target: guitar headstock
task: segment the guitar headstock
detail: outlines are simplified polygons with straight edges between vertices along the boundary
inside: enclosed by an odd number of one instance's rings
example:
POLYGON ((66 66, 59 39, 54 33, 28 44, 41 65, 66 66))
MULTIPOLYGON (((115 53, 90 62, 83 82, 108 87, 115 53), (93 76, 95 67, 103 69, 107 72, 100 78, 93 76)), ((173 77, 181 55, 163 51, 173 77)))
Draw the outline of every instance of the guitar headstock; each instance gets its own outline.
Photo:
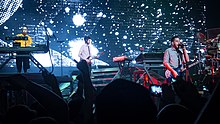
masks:
POLYGON ((99 52, 99 55, 103 55, 105 53, 103 52, 99 52))

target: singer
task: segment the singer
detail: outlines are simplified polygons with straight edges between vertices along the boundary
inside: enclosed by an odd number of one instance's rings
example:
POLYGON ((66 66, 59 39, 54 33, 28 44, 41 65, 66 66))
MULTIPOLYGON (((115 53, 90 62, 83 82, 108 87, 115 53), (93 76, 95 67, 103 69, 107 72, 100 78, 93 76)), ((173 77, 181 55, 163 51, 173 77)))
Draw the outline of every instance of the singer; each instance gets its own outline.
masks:
MULTIPOLYGON (((171 47, 165 50, 163 59, 163 63, 166 68, 165 74, 166 80, 167 78, 167 83, 162 84, 162 92, 163 92, 160 99, 160 108, 161 108, 168 104, 177 103, 177 98, 174 91, 175 86, 177 77, 178 77, 178 79, 184 78, 184 76, 180 68, 182 68, 184 63, 185 63, 189 61, 189 57, 186 50, 185 45, 184 45, 180 42, 180 38, 177 36, 175 36, 171 38, 171 47)), ((187 70, 186 72, 188 72, 187 70)))
POLYGON ((165 77, 167 78, 167 82, 170 83, 172 83, 172 79, 178 78, 176 77, 178 76, 183 77, 183 73, 180 71, 184 64, 188 62, 189 62, 189 57, 186 48, 184 44, 180 42, 180 38, 177 36, 175 36, 171 38, 171 47, 167 49, 166 50, 164 53, 163 63, 166 68, 165 77))

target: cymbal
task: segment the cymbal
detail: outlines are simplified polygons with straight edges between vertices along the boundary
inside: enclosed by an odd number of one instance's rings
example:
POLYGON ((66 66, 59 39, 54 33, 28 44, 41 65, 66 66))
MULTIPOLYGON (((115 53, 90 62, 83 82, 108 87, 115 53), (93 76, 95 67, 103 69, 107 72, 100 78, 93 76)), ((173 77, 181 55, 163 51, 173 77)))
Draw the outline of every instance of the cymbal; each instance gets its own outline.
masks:
POLYGON ((206 37, 203 33, 199 32, 197 34, 196 32, 196 37, 197 37, 199 42, 205 45, 206 43, 206 37))
POLYGON ((197 38, 200 39, 206 39, 206 37, 203 33, 199 32, 197 33, 196 34, 197 38))
POLYGON ((214 39, 210 39, 206 40, 207 43, 218 42, 218 39, 216 38, 212 38, 214 39))

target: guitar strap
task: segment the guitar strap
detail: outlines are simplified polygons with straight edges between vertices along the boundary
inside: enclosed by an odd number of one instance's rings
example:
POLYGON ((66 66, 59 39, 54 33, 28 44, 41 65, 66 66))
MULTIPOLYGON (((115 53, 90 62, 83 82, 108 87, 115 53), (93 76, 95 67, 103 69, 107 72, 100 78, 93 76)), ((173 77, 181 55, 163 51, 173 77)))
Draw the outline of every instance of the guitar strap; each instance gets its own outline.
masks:
POLYGON ((182 52, 178 49, 177 48, 178 58, 178 68, 182 63, 183 59, 182 56, 182 52))
POLYGON ((89 44, 88 47, 89 56, 91 56, 89 44))

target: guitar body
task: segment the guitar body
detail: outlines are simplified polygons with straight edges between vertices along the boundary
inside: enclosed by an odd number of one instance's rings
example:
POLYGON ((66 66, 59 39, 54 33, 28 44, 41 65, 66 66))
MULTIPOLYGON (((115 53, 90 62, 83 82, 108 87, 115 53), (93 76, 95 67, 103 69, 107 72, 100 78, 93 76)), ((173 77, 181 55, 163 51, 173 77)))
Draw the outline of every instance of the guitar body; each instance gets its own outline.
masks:
POLYGON ((87 64, 91 65, 92 63, 92 59, 88 59, 87 62, 87 64))
MULTIPOLYGON (((176 81, 176 79, 169 70, 166 70, 165 75, 168 82, 172 83, 176 81)), ((181 77, 185 74, 181 71, 181 66, 182 68, 181 64, 179 67, 173 69, 178 73, 178 76, 181 77)))
MULTIPOLYGON (((167 80, 167 81, 171 83, 176 81, 176 80, 172 74, 169 70, 166 70, 165 75, 165 76, 167 80)), ((185 72, 186 68, 181 68, 182 66, 181 64, 180 66, 174 69, 178 74, 179 78, 180 77, 186 76, 184 74, 184 70, 185 72)), ((188 69, 200 63, 198 62, 200 61, 197 61, 193 63, 189 65, 188 64, 188 69)))
POLYGON ((93 58, 94 59, 97 59, 101 56, 99 55, 103 55, 105 53, 103 52, 99 52, 97 55, 92 57, 93 56, 88 56, 86 62, 87 60, 87 63, 91 65, 92 63, 93 58))

